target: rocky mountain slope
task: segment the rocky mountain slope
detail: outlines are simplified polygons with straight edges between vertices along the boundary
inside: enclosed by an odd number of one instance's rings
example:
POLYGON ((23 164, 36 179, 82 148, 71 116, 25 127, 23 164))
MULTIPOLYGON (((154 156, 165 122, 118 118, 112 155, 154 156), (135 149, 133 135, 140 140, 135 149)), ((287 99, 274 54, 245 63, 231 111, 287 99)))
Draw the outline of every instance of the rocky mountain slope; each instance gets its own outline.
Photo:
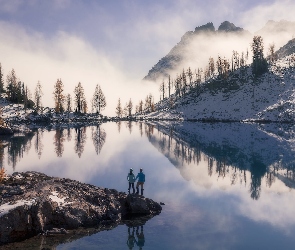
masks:
POLYGON ((175 95, 165 99, 156 105, 157 111, 146 115, 147 118, 168 119, 175 119, 215 121, 245 121, 245 120, 285 122, 293 122, 295 118, 295 54, 290 54, 294 49, 294 40, 291 41, 277 51, 278 56, 282 57, 269 67, 269 72, 266 73, 259 77, 255 77, 250 66, 243 67, 231 73, 228 79, 223 80, 216 76, 201 84, 198 88, 194 86, 182 97, 175 97, 175 95), (174 104, 171 105, 171 97, 174 104))
MULTIPOLYGON (((161 81, 171 75, 173 79, 176 74, 189 67, 195 68, 200 67, 204 67, 207 63, 210 56, 215 58, 219 55, 230 58, 233 50, 239 51, 241 48, 245 53, 254 35, 240 27, 237 27, 232 23, 225 21, 216 30, 212 22, 201 26, 196 27, 194 31, 189 31, 184 34, 178 44, 174 46, 168 54, 162 58, 152 67, 144 78, 144 80, 155 81, 161 81)), ((269 43, 275 43, 275 46, 280 47, 282 46, 295 35, 295 23, 282 20, 278 22, 272 21, 268 21, 266 25, 255 33, 255 35, 261 35, 265 40, 265 44, 267 47, 269 43)))

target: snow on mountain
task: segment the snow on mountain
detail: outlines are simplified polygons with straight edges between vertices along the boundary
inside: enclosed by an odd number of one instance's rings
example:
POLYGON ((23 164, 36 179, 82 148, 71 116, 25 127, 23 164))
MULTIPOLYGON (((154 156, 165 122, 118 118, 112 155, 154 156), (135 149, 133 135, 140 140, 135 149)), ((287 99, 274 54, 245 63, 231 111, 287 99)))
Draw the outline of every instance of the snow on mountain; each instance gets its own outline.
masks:
POLYGON ((202 68, 206 66, 210 56, 215 59, 219 55, 223 57, 230 58, 233 50, 240 52, 244 51, 245 52, 251 42, 254 35, 259 35, 263 37, 265 43, 265 49, 267 49, 270 44, 274 43, 276 48, 283 46, 288 41, 294 38, 295 32, 295 22, 282 20, 280 21, 268 21, 264 27, 253 34, 225 20, 216 31, 212 22, 195 28, 195 31, 189 31, 185 33, 178 44, 174 46, 168 54, 162 58, 152 67, 144 78, 144 80, 157 81, 161 81, 170 75, 175 79, 176 74, 181 72, 183 68, 186 69, 195 65, 198 67, 202 68))
POLYGON ((249 32, 244 30, 243 28, 237 27, 232 23, 225 21, 219 27, 216 31, 212 21, 206 24, 195 28, 195 31, 189 31, 184 34, 178 44, 174 46, 168 54, 161 59, 152 68, 144 78, 144 80, 161 81, 173 72, 180 71, 184 68, 189 67, 189 65, 202 65, 206 61, 208 61, 209 56, 217 56, 219 48, 222 48, 223 52, 227 51, 232 53, 232 50, 237 48, 232 47, 233 43, 238 44, 245 44, 242 49, 245 49, 249 43, 252 36, 249 32), (208 55, 208 53, 210 46, 213 51, 213 55, 208 55), (217 47, 216 51, 213 50, 217 47))
POLYGON ((269 72, 257 78, 253 76, 250 66, 238 70, 232 73, 230 77, 225 82, 216 76, 201 85, 199 90, 194 86, 183 98, 172 96, 175 101, 171 109, 171 101, 167 98, 155 105, 157 111, 146 115, 145 118, 170 119, 199 120, 219 120, 242 121, 249 120, 290 122, 295 120, 295 53, 278 60, 275 64, 269 67, 269 72))

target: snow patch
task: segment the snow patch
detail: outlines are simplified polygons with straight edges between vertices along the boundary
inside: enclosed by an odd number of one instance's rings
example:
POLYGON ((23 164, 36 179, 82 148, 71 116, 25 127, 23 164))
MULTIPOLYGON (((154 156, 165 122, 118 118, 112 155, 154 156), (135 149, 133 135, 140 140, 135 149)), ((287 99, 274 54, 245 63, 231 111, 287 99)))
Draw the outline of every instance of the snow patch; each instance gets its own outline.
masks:
POLYGON ((15 204, 6 203, 0 206, 0 217, 5 216, 3 215, 10 213, 8 212, 16 208, 24 205, 30 206, 36 201, 33 199, 28 201, 22 200, 17 201, 15 204))

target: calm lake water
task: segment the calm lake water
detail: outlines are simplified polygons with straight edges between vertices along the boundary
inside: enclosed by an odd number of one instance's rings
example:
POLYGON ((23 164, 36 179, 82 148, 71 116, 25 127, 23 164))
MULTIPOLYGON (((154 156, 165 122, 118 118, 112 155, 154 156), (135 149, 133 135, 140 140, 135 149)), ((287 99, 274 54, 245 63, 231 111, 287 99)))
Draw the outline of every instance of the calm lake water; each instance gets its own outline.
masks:
POLYGON ((121 225, 112 230, 100 232, 71 242, 58 245, 56 249, 293 249, 295 244, 294 232, 295 228, 295 181, 294 177, 295 157, 295 142, 294 127, 289 125, 269 124, 260 125, 256 124, 224 123, 160 123, 122 122, 118 123, 107 123, 97 126, 74 128, 61 128, 49 130, 42 128, 35 129, 33 133, 25 136, 21 135, 8 139, 3 139, 0 147, 1 165, 10 173, 30 170, 43 172, 51 176, 65 177, 100 186, 127 192, 128 185, 126 178, 130 166, 137 172, 142 167, 146 175, 144 195, 156 201, 165 203, 161 214, 152 218, 141 227, 130 228, 125 225, 121 225), (135 238, 133 248, 131 242, 135 238))

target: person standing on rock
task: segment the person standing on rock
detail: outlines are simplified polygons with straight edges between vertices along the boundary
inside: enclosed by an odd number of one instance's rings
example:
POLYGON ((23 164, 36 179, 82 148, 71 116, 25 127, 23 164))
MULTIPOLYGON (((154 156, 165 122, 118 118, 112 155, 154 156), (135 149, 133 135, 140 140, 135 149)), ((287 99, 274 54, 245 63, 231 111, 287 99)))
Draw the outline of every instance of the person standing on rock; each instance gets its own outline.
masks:
POLYGON ((139 194, 139 186, 141 186, 141 195, 143 195, 143 189, 144 191, 143 187, 145 180, 145 173, 144 175, 143 170, 144 169, 140 168, 140 172, 137 174, 136 179, 136 180, 138 179, 137 185, 136 186, 136 190, 137 190, 136 194, 139 194))
POLYGON ((127 179, 129 183, 129 186, 128 191, 130 195, 130 190, 132 186, 133 192, 134 195, 135 191, 134 185, 135 179, 135 175, 133 173, 133 169, 131 168, 130 167, 130 171, 127 176, 127 179))

